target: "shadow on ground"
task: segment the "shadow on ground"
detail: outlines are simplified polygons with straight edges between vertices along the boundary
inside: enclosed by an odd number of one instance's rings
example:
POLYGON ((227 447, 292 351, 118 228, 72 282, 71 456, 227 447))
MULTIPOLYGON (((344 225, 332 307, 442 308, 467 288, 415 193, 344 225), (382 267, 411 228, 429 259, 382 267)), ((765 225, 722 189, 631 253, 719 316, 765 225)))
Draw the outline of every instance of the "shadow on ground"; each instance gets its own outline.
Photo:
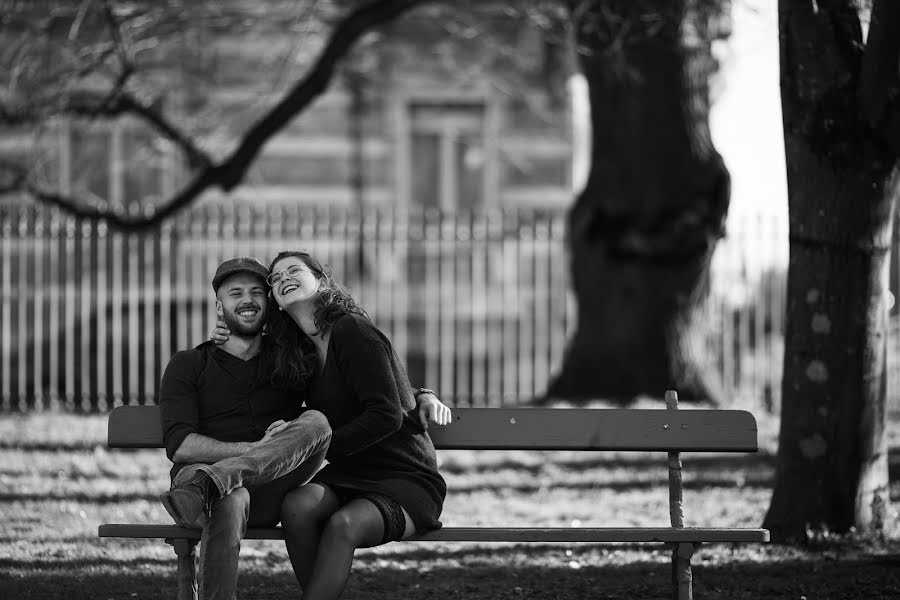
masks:
MULTIPOLYGON (((603 599, 668 599, 670 570, 663 554, 658 562, 641 561, 615 565, 601 559, 589 563, 582 555, 576 569, 562 559, 558 566, 516 565, 533 552, 548 554, 548 550, 504 547, 484 553, 445 554, 446 565, 435 562, 435 556, 422 556, 420 560, 390 560, 371 554, 359 560, 343 598, 381 600, 401 598, 413 600, 440 598, 495 599, 517 599, 530 598, 571 600, 589 597, 603 599)), ((783 559, 774 561, 772 555, 761 561, 742 559, 718 565, 694 565, 695 598, 768 599, 848 599, 853 598, 884 599, 900 597, 900 554, 862 555, 852 559, 832 560, 826 554, 810 560, 783 559)), ((23 575, 9 574, 5 564, 0 572, 0 600, 137 598, 154 600, 174 597, 174 567, 158 571, 158 565, 110 562, 104 569, 88 563, 73 571, 72 565, 61 565, 23 575)), ((297 597, 299 589, 282 562, 267 565, 266 560, 245 570, 240 579, 239 598, 274 598, 297 597)), ((564 558, 564 552, 557 547, 549 552, 564 558)))

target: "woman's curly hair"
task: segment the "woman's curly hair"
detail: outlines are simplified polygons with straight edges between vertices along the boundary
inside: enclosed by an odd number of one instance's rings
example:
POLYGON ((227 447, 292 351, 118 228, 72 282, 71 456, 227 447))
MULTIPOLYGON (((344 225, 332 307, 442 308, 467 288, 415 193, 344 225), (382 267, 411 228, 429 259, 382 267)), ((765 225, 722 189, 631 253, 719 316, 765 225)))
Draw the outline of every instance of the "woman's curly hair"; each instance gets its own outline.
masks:
MULTIPOLYGON (((269 341, 267 345, 273 369, 272 381, 275 386, 301 390, 306 388, 317 370, 316 350, 312 341, 286 313, 280 310, 273 293, 269 293, 266 324, 269 341)), ((355 301, 347 289, 337 282, 330 267, 320 263, 307 253, 298 251, 282 251, 269 265, 269 271, 283 258, 296 257, 307 266, 319 282, 319 293, 313 301, 314 309, 313 319, 317 330, 316 335, 324 334, 330 330, 337 319, 346 314, 356 314, 368 318, 367 314, 355 301)))

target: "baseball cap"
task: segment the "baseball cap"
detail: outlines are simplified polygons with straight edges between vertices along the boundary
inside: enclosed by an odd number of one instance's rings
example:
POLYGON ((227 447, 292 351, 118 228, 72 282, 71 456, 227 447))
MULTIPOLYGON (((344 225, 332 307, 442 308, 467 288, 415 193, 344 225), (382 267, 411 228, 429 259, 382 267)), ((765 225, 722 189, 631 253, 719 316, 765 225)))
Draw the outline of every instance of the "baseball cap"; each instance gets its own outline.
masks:
POLYGON ((230 276, 237 273, 244 272, 255 275, 265 281, 270 271, 258 261, 251 257, 238 257, 223 262, 217 269, 212 281, 212 288, 217 292, 219 287, 224 280, 230 276))

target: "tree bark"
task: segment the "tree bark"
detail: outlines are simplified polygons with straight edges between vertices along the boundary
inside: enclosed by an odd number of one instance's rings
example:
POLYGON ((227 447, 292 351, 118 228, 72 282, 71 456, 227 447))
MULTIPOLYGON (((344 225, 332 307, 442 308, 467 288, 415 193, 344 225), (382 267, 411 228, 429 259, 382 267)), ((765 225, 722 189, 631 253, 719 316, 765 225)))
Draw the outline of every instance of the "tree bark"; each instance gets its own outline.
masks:
POLYGON ((721 236, 729 199, 729 175, 709 136, 708 80, 716 68, 710 52, 711 35, 709 12, 691 0, 622 1, 591 3, 578 24, 577 37, 582 69, 588 82, 593 127, 590 175, 568 218, 573 285, 577 303, 577 325, 560 372, 549 388, 547 398, 587 399, 606 398, 625 402, 644 394, 662 398, 665 389, 676 388, 684 400, 718 400, 717 386, 708 382, 695 356, 689 333, 692 318, 705 293, 710 260, 717 240, 721 236))
POLYGON ((878 105, 858 89, 864 60, 859 18, 850 4, 833 3, 815 12, 797 2, 782 1, 779 7, 782 77, 781 83, 789 198, 790 242, 781 425, 774 494, 764 523, 775 539, 801 539, 824 532, 881 531, 889 504, 885 425, 888 276, 894 205, 900 186, 900 177, 889 177, 897 159, 876 128, 870 127, 859 99, 864 98, 867 105, 878 105))

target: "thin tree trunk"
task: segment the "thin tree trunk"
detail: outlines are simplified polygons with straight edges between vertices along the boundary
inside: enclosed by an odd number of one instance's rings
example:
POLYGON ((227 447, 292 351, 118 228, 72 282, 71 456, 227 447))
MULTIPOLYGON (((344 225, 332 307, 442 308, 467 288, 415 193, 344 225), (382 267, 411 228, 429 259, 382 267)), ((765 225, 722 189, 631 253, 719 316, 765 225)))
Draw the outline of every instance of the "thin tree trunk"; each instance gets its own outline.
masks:
POLYGON ((667 388, 677 388, 682 399, 717 399, 716 387, 708 385, 693 352, 689 334, 692 315, 705 294, 710 258, 721 232, 729 200, 729 175, 709 136, 708 80, 715 68, 710 52, 710 16, 690 0, 623 1, 592 3, 578 25, 577 38, 582 68, 588 82, 593 129, 591 170, 587 183, 569 215, 569 239, 574 290, 577 301, 577 326, 564 358, 562 369, 549 388, 548 398, 588 399, 602 397, 627 401, 643 393, 660 397, 667 388))

